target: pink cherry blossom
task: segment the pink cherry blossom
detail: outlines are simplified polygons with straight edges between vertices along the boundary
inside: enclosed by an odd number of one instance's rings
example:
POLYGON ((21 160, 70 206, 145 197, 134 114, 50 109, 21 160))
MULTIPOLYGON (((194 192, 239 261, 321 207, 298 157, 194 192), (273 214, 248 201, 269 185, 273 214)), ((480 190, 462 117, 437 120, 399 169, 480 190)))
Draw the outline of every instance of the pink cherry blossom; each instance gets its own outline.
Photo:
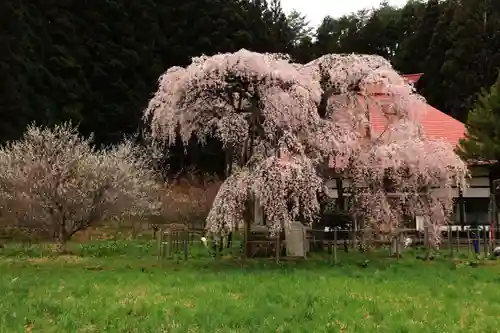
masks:
POLYGON ((174 67, 160 77, 158 88, 143 116, 150 125, 153 138, 173 145, 177 128, 186 143, 194 134, 203 144, 208 136, 216 136, 233 155, 233 161, 239 165, 222 185, 207 219, 207 229, 216 234, 231 231, 242 225, 249 203, 258 199, 272 232, 277 232, 296 219, 311 224, 320 212, 316 194, 324 189, 324 183, 335 171, 351 182, 348 191, 351 195, 351 211, 365 226, 380 231, 388 231, 403 225, 406 218, 418 215, 425 216, 438 242, 437 227, 446 223, 452 210, 452 186, 466 186, 467 166, 454 152, 454 148, 441 141, 428 139, 422 132, 415 106, 425 101, 392 67, 388 61, 378 56, 364 55, 325 55, 305 65, 292 63, 284 55, 264 54, 241 50, 237 52, 195 58, 187 68, 174 67), (371 125, 370 114, 374 107, 387 122, 383 132, 375 133, 371 125))

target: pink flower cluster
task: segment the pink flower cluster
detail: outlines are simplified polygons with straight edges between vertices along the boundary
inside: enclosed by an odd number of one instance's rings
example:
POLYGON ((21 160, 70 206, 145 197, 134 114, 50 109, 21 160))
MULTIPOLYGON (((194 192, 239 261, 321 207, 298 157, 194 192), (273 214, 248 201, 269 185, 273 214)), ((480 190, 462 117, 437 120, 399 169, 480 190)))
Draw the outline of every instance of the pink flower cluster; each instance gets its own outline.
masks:
POLYGON ((319 209, 317 193, 323 190, 324 180, 330 176, 329 167, 341 172, 344 178, 351 180, 352 213, 374 229, 382 231, 402 226, 408 216, 426 216, 430 226, 439 226, 446 223, 452 208, 451 187, 466 186, 467 167, 450 146, 440 141, 430 140, 422 132, 415 113, 415 105, 424 101, 392 67, 388 61, 378 56, 362 55, 326 55, 304 65, 292 63, 284 55, 264 54, 241 50, 237 52, 195 58, 187 68, 176 67, 167 71, 159 80, 159 87, 143 116, 150 122, 153 138, 173 145, 177 128, 185 142, 194 135, 203 143, 208 136, 217 136, 233 154, 233 160, 238 166, 220 189, 207 220, 207 228, 214 233, 230 231, 241 225, 248 202, 258 199, 272 231, 276 232, 297 219, 310 224, 317 216, 319 209), (383 132, 373 136, 369 108, 376 106, 388 122, 383 132))

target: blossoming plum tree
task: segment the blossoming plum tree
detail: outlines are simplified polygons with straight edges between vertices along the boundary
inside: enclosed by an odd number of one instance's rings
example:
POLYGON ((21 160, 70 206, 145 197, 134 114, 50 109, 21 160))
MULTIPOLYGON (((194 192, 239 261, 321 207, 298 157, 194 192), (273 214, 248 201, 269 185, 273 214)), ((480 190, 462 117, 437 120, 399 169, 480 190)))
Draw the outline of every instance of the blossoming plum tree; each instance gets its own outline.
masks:
POLYGON ((154 213, 160 209, 158 186, 155 172, 150 167, 149 157, 129 141, 105 150, 98 150, 93 147, 90 139, 82 138, 71 124, 64 124, 51 128, 29 127, 21 140, 12 142, 0 149, 0 208, 3 216, 43 231, 53 233, 59 242, 60 250, 64 250, 65 244, 74 234, 106 219, 127 215, 146 215, 154 213))
POLYGON ((207 218, 207 228, 211 233, 220 234, 237 229, 248 216, 248 203, 257 200, 262 207, 271 231, 276 233, 292 221, 314 222, 319 210, 317 194, 324 190, 324 182, 332 168, 352 180, 350 190, 353 197, 352 212, 377 230, 388 230, 400 226, 405 215, 426 215, 433 227, 446 223, 452 204, 451 188, 455 184, 464 184, 467 174, 467 167, 447 144, 425 137, 413 112, 415 105, 424 101, 392 68, 389 62, 379 56, 357 55, 326 55, 306 65, 291 63, 286 56, 278 54, 262 54, 241 50, 235 53, 196 57, 187 68, 173 67, 160 77, 158 89, 145 111, 144 118, 150 123, 152 137, 172 145, 178 132, 185 143, 194 135, 202 144, 210 134, 218 138, 231 158, 231 165, 237 166, 222 185, 207 218), (370 126, 370 108, 376 106, 386 121, 385 130, 375 136, 370 126), (442 190, 433 191, 434 186, 442 190))

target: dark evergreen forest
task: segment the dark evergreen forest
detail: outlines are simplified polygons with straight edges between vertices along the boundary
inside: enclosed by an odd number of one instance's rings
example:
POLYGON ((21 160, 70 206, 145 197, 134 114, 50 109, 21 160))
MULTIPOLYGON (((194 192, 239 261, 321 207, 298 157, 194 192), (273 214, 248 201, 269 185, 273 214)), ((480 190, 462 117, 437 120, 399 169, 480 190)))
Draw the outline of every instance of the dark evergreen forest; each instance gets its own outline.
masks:
MULTIPOLYGON (((305 62, 327 53, 361 53, 378 54, 391 60, 395 68, 402 73, 425 73, 416 88, 432 105, 464 122, 483 88, 487 88, 495 82, 500 66, 500 0, 447 0, 411 1, 400 9, 384 4, 375 10, 363 11, 339 18, 326 17, 316 31, 309 28, 307 19, 300 13, 285 14, 278 0, 82 0, 2 0, 0 4, 0 91, 0 142, 19 138, 27 125, 33 122, 49 125, 69 120, 77 124, 84 135, 94 133, 97 144, 110 144, 119 141, 123 136, 136 133, 141 126, 141 116, 161 73, 173 65, 187 65, 193 56, 235 51, 243 47, 252 51, 289 53, 296 61, 305 62)), ((186 157, 181 146, 175 147, 169 157, 172 172, 179 173, 193 168, 211 173, 222 171, 224 162, 217 142, 210 142, 207 147, 190 146, 186 157)))

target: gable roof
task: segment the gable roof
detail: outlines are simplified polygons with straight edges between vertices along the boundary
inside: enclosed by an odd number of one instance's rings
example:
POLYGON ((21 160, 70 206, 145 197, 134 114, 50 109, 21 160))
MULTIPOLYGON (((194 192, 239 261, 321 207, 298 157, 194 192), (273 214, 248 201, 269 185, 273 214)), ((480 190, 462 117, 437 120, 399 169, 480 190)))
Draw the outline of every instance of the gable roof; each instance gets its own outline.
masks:
MULTIPOLYGON (((417 102, 413 111, 417 116, 417 120, 421 125, 423 131, 428 138, 433 139, 440 139, 450 144, 454 147, 457 147, 461 139, 466 138, 466 129, 465 124, 424 102, 417 102)), ((380 108, 378 103, 370 103, 368 107, 370 131, 370 135, 374 136, 382 134, 387 127, 388 121, 380 108)), ((406 79, 409 84, 415 84, 423 74, 417 74, 401 75, 406 79)), ((330 160, 328 164, 332 167, 345 164, 346 162, 338 158, 330 160)), ((468 161, 468 164, 475 165, 491 164, 491 161, 468 161)), ((382 94, 377 94, 375 89, 373 95, 369 98, 380 99, 387 98, 382 94)), ((362 99, 360 102, 363 103, 362 99)))
MULTIPOLYGON (((435 139, 440 139, 456 147, 459 144, 460 140, 465 138, 466 128, 463 123, 446 114, 424 102, 419 102, 413 111, 417 116, 417 121, 421 124, 423 131, 428 138, 435 139)), ((380 109, 375 103, 372 105, 368 105, 372 134, 379 134, 383 132, 387 124, 387 120, 380 109)), ((423 74, 411 74, 407 75, 402 75, 411 85, 418 81, 423 74)), ((374 98, 383 98, 383 96, 374 96, 374 98)))
MULTIPOLYGON (((428 138, 433 139, 440 139, 456 147, 461 139, 465 138, 466 129, 464 124, 424 102, 419 103, 417 103, 414 111, 418 117, 417 120, 421 125, 423 131, 428 138)), ((383 132, 387 125, 387 120, 380 109, 376 104, 368 105, 372 134, 379 134, 383 132)))
POLYGON ((406 79, 408 83, 413 84, 417 83, 419 79, 423 76, 423 73, 418 73, 416 74, 406 74, 400 75, 405 79, 406 79))

